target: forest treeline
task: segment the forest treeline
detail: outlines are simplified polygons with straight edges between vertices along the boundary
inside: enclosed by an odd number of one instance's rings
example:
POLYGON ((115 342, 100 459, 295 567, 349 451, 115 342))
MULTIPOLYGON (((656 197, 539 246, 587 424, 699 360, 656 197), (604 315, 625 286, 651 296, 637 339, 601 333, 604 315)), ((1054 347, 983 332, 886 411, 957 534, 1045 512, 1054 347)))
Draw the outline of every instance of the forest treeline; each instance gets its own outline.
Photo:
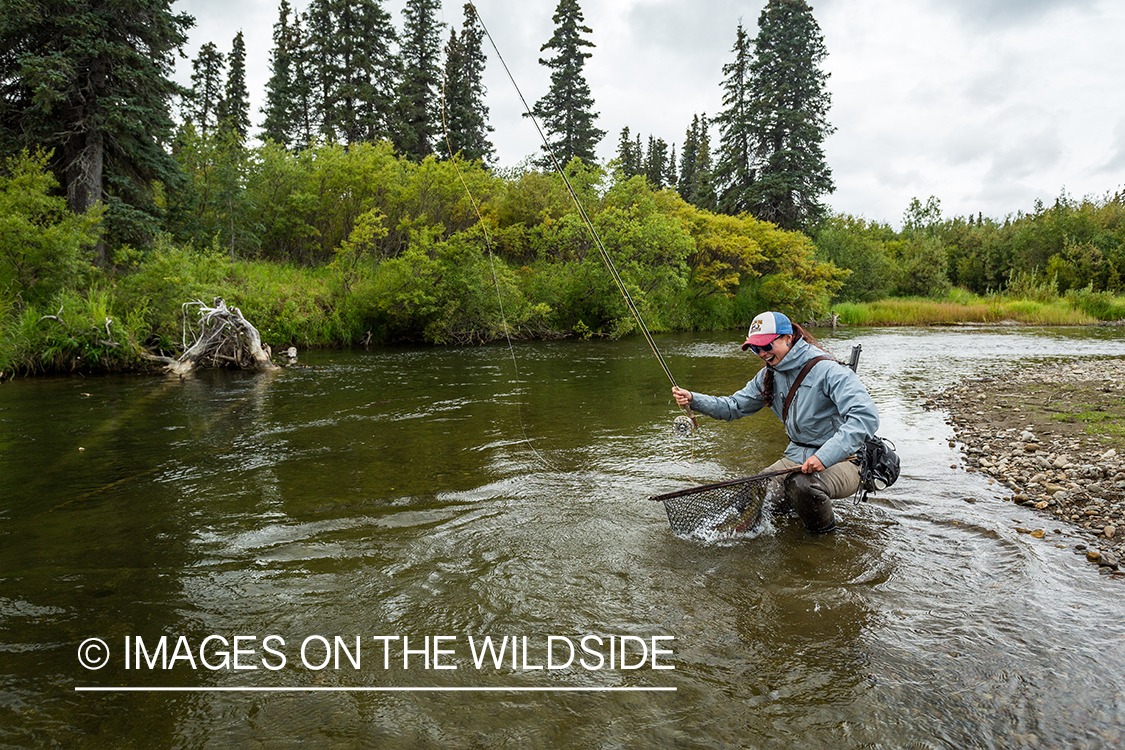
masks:
MULTIPOLYGON (((255 242, 231 248, 217 228, 231 219, 222 191, 210 182, 216 170, 189 171, 193 187, 167 207, 175 232, 161 233, 151 248, 118 247, 105 270, 90 263, 90 243, 97 233, 97 219, 68 213, 42 155, 25 154, 9 162, 0 184, 0 210, 14 230, 0 238, 4 319, 0 366, 34 371, 132 365, 139 348, 171 350, 181 346, 183 303, 220 296, 240 308, 273 346, 332 346, 392 342, 472 343, 509 335, 517 338, 626 334, 634 323, 560 176, 531 170, 500 176, 475 163, 427 158, 419 163, 397 155, 388 142, 352 146, 318 145, 295 154, 272 144, 248 150, 246 189, 240 193, 236 222, 257 232, 255 242)), ((650 328, 658 331, 740 326, 761 305, 811 313, 825 306, 846 272, 818 259, 810 238, 746 216, 732 217, 696 209, 670 190, 655 190, 644 177, 623 178, 573 159, 567 176, 650 328)))
MULTIPOLYGON (((272 144, 245 151, 246 188, 232 204, 214 182, 223 170, 185 168, 192 185, 166 206, 174 220, 150 248, 117 247, 106 269, 90 263, 90 244, 97 234, 98 216, 68 212, 43 154, 21 154, 8 162, 0 179, 2 328, 0 335, 0 369, 29 372, 136 367, 140 350, 171 352, 182 347, 185 302, 223 297, 259 326, 265 340, 276 348, 406 342, 479 343, 502 337, 619 336, 633 331, 633 321, 559 175, 531 169, 500 174, 461 160, 408 160, 381 142, 354 146, 320 145, 294 153, 272 144), (244 233, 224 234, 233 204, 244 233)), ((849 216, 830 216, 809 234, 781 229, 747 215, 729 216, 693 207, 670 188, 658 189, 645 178, 572 160, 566 173, 649 327, 656 331, 738 329, 760 309, 781 308, 803 322, 855 302, 872 302, 892 296, 949 297, 951 290, 1064 302, 1095 320, 1125 317, 1120 295, 1125 274, 1125 202, 1120 194, 1098 200, 1061 197, 1054 204, 999 221, 980 217, 941 219, 938 201, 912 202, 901 230, 849 216)))

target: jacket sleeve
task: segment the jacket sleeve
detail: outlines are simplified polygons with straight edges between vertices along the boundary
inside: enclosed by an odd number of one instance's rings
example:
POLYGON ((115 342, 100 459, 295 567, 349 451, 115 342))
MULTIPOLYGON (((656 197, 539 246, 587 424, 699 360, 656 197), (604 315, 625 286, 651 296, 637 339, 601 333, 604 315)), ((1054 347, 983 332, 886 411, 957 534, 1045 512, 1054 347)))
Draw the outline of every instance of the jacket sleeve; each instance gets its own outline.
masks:
POLYGON ((692 392, 693 399, 690 406, 692 410, 716 419, 730 421, 756 413, 768 404, 761 398, 763 370, 741 390, 729 396, 721 397, 692 392))
POLYGON ((867 437, 875 435, 880 424, 876 406, 858 376, 846 367, 836 366, 828 369, 828 374, 820 383, 824 393, 835 405, 843 421, 833 436, 816 451, 816 455, 826 467, 847 459, 857 451, 867 437))

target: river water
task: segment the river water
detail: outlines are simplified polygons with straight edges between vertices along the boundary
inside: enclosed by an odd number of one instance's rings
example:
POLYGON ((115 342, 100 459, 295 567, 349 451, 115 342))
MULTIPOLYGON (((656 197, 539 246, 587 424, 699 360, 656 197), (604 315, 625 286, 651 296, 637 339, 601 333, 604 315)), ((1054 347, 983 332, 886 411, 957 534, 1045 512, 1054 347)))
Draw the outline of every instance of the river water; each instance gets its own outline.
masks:
MULTIPOLYGON (((1068 358, 1125 357, 1121 329, 852 330, 822 339, 841 359, 862 342, 861 374, 880 409, 883 434, 898 446, 904 474, 882 501, 838 505, 839 533, 813 538, 792 518, 773 519, 758 535, 714 545, 676 539, 654 494, 753 473, 775 460, 785 438, 772 413, 723 424, 704 418, 692 439, 675 436, 669 384, 643 340, 537 343, 462 349, 398 349, 303 354, 304 368, 260 376, 210 372, 185 382, 142 376, 24 379, 0 385, 0 746, 86 748, 653 748, 1104 748, 1125 746, 1125 589, 1073 553, 1083 538, 1014 505, 984 475, 964 472, 944 414, 925 411, 916 395, 1009 368, 1068 358), (1044 540, 1016 532, 1015 526, 1046 529, 1044 540)), ((658 336, 658 344, 679 384, 702 392, 731 393, 759 366, 734 333, 658 336)))

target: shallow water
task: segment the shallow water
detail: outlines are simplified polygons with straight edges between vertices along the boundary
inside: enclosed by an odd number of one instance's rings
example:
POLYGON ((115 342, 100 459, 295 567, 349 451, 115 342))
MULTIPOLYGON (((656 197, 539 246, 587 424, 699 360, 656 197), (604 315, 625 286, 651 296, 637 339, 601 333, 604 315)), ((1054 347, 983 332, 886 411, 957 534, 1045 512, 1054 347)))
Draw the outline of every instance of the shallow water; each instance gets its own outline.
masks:
MULTIPOLYGON (((772 462, 785 443, 778 420, 766 412, 731 424, 704 419, 692 440, 674 436, 669 384, 643 340, 520 344, 472 349, 407 349, 304 354, 306 368, 261 377, 211 372, 188 382, 132 377, 17 380, 0 387, 0 745, 7 747, 279 747, 524 748, 1114 747, 1125 744, 1125 590, 1072 552, 1082 537, 1004 501, 999 486, 963 471, 942 412, 925 412, 915 394, 1038 361, 1125 355, 1120 329, 962 329, 851 331, 824 338, 840 357, 862 342, 860 370, 903 461, 903 478, 885 494, 901 505, 841 503, 839 534, 810 538, 794 519, 775 519, 756 537, 709 545, 674 538, 654 494, 753 473, 772 462), (105 641, 110 661, 100 670, 82 668, 79 646, 94 636, 105 641), (482 640, 509 638, 500 666, 479 651, 482 640), (1048 530, 1042 541, 1014 531, 1018 525, 1048 530)), ((752 376, 757 362, 737 349, 737 333, 658 337, 658 344, 680 385, 704 392, 733 393, 752 376)))

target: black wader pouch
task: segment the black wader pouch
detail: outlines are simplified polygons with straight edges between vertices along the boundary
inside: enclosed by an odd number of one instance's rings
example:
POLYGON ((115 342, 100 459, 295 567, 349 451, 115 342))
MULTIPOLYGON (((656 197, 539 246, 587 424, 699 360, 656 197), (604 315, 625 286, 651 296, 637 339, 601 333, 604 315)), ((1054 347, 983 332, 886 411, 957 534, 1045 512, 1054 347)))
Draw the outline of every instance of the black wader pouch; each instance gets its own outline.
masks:
POLYGON ((859 465, 860 485, 857 494, 857 502, 865 501, 868 493, 879 491, 894 484, 900 474, 900 460, 895 451, 893 443, 886 439, 875 436, 866 438, 864 443, 856 453, 855 462, 859 465))

